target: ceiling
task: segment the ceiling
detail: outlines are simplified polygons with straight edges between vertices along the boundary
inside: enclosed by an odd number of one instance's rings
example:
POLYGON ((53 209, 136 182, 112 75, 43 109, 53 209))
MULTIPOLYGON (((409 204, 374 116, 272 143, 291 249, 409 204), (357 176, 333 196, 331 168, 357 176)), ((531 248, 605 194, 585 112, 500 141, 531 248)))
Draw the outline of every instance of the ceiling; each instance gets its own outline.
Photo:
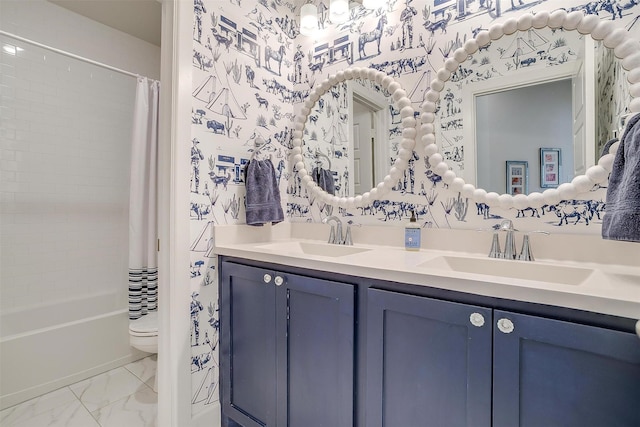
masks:
MULTIPOLYGON (((161 0, 47 0, 52 3, 113 28, 158 46, 161 44, 161 0)), ((361 4, 363 0, 350 0, 351 8, 356 4, 361 4)), ((304 4, 307 0, 295 0, 295 4, 304 4)))
POLYGON ((47 0, 50 2, 108 26, 160 47, 161 33, 161 3, 157 0, 47 0))

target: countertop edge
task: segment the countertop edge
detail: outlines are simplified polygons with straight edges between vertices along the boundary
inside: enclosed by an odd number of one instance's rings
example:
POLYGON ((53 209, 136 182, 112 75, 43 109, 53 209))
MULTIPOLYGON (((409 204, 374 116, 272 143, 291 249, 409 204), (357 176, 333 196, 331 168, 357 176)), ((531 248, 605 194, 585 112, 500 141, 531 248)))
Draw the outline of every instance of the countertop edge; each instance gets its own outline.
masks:
POLYGON ((426 252, 409 252, 396 248, 386 250, 391 267, 376 266, 366 262, 370 257, 360 254, 332 259, 319 256, 300 255, 292 253, 273 253, 257 250, 255 245, 245 244, 219 244, 214 248, 215 255, 220 255, 298 267, 320 272, 326 271, 376 280, 404 283, 417 286, 425 286, 476 295, 549 305, 635 319, 640 318, 640 286, 635 299, 629 299, 624 290, 587 288, 580 286, 561 285, 553 286, 543 283, 513 279, 508 284, 506 280, 489 281, 478 275, 466 274, 462 275, 440 270, 422 270, 415 268, 416 263, 422 262, 425 257, 433 256, 426 252))

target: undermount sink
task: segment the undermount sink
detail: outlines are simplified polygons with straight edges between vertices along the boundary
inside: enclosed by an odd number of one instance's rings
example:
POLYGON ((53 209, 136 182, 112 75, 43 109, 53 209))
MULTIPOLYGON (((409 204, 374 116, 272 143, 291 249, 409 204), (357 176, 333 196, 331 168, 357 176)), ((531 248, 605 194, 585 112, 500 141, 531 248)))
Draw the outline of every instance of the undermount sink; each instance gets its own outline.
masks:
POLYGON ((581 284, 593 273, 592 269, 559 265, 539 264, 534 262, 496 259, 492 258, 480 258, 445 256, 441 256, 419 264, 423 268, 429 268, 457 272, 478 274, 499 277, 528 280, 576 286, 581 284))
POLYGON ((368 251, 371 249, 324 243, 298 242, 279 242, 259 246, 260 248, 283 253, 290 253, 322 256, 329 257, 340 257, 368 251))

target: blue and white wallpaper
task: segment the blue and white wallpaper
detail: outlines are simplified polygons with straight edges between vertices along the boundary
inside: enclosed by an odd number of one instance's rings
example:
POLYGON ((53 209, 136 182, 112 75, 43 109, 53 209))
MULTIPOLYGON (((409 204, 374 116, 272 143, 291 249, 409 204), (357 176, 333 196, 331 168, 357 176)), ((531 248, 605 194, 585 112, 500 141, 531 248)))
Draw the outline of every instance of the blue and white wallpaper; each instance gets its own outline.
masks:
POLYGON ((298 22, 290 18, 298 14, 297 7, 289 2, 266 2, 195 0, 194 7, 192 64, 193 68, 190 156, 191 281, 192 299, 190 312, 192 360, 192 406, 194 415, 219 400, 218 380, 219 368, 217 347, 219 332, 216 264, 211 251, 212 226, 245 222, 244 167, 252 157, 271 160, 275 166, 282 194, 285 195, 290 176, 286 156, 290 145, 294 103, 300 103, 308 94, 309 86, 297 86, 303 61, 298 40, 298 22))
MULTIPOLYGON (((350 66, 371 67, 388 73, 403 86, 417 111, 435 74, 458 47, 491 24, 526 13, 558 9, 583 10, 640 36, 640 4, 635 0, 389 0, 383 8, 370 11, 353 2, 349 21, 340 25, 329 22, 328 0, 313 1, 319 9, 320 29, 315 37, 300 36, 298 28, 299 8, 303 2, 284 0, 248 2, 244 0, 194 0, 193 39, 193 74, 190 155, 191 287, 192 406, 194 415, 218 401, 218 305, 216 264, 211 251, 212 226, 245 222, 244 167, 252 156, 271 160, 276 168, 285 212, 290 221, 319 221, 332 210, 309 196, 289 167, 287 153, 291 146, 293 117, 310 90, 331 74, 350 66)), ((407 170, 388 198, 354 210, 333 209, 333 213, 355 223, 374 224, 406 222, 414 209, 422 226, 444 228, 488 228, 509 217, 518 229, 570 233, 599 234, 604 209, 605 188, 596 188, 578 198, 538 209, 504 210, 474 203, 449 189, 428 167, 420 140, 407 170)), ((602 57, 608 58, 597 71, 598 78, 605 81, 599 94, 598 117, 606 127, 626 108, 625 79, 611 54, 603 50, 602 57)), ((464 154, 458 137, 462 126, 456 107, 459 95, 441 99, 439 124, 448 140, 446 154, 457 168, 464 166, 464 154)), ((555 33, 512 66, 531 67, 571 57, 570 47, 561 45, 562 33, 555 33)), ((476 79, 503 72, 488 61, 465 62, 456 74, 461 80, 476 79)), ((341 143, 323 152, 338 163, 344 155, 341 143)), ((325 137, 321 130, 314 137, 325 137)))
MULTIPOLYGON (((369 10, 356 6, 351 9, 351 20, 319 35, 319 41, 306 40, 310 52, 332 51, 332 46, 349 44, 348 65, 375 68, 392 76, 401 83, 418 111, 431 80, 453 52, 480 31, 497 22, 526 13, 563 8, 568 11, 579 10, 597 15, 603 20, 612 20, 635 35, 640 34, 640 7, 635 2, 597 1, 588 2, 543 0, 535 1, 428 1, 407 0, 388 2, 385 9, 369 10)), ((473 202, 452 191, 429 168, 423 153, 423 144, 418 140, 414 155, 409 161, 409 168, 388 197, 363 208, 338 211, 352 222, 375 224, 391 221, 406 221, 414 208, 423 227, 452 228, 489 228, 504 218, 514 219, 519 229, 545 230, 556 233, 578 233, 599 234, 606 189, 598 187, 576 199, 562 201, 556 205, 527 210, 490 208, 484 205, 469 206, 473 202)), ((463 124, 461 107, 463 87, 467 84, 497 77, 514 72, 558 65, 576 60, 582 39, 569 31, 543 29, 518 37, 505 37, 492 43, 489 51, 485 48, 463 63, 453 75, 442 93, 437 118, 437 144, 454 171, 459 172, 464 168, 463 124), (517 55, 509 54, 517 49, 517 55)), ((610 50, 601 48, 599 53, 604 59, 597 62, 598 100, 597 115, 601 132, 597 142, 602 144, 611 137, 611 129, 619 115, 624 113, 628 99, 628 86, 617 60, 612 60, 610 50)), ((320 220, 325 214, 323 205, 303 195, 290 194, 288 201, 288 214, 293 221, 320 220)), ((325 77, 343 68, 348 64, 333 63, 328 53, 323 69, 325 77)))

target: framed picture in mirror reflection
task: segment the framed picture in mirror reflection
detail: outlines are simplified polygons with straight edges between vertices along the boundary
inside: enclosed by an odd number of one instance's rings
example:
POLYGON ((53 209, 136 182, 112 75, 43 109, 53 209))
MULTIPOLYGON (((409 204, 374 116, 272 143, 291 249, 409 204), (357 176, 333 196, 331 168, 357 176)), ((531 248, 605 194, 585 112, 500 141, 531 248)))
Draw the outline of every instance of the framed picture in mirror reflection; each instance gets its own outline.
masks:
POLYGON ((508 160, 506 163, 506 192, 511 195, 526 194, 528 193, 528 161, 522 161, 508 160))
POLYGON ((540 148, 540 186, 543 188, 557 188, 560 183, 561 150, 560 148, 540 148))

